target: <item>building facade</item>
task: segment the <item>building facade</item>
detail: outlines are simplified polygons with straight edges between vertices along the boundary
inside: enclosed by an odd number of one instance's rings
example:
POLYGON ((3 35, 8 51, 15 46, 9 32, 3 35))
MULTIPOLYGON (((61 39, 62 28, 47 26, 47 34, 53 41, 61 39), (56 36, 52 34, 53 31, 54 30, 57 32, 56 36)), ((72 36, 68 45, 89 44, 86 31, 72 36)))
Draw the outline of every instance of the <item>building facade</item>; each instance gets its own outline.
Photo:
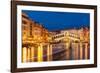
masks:
POLYGON ((47 52, 49 50, 46 51, 47 50, 43 50, 43 46, 44 48, 45 46, 49 48, 48 49, 50 50, 49 43, 48 43, 50 39, 49 37, 49 33, 48 30, 46 30, 43 26, 36 22, 31 20, 30 18, 29 20, 29 18, 26 14, 22 13, 22 62, 29 62, 33 61, 31 62, 36 61, 43 61, 43 57, 42 59, 43 55, 43 53, 44 51, 47 56, 47 52))

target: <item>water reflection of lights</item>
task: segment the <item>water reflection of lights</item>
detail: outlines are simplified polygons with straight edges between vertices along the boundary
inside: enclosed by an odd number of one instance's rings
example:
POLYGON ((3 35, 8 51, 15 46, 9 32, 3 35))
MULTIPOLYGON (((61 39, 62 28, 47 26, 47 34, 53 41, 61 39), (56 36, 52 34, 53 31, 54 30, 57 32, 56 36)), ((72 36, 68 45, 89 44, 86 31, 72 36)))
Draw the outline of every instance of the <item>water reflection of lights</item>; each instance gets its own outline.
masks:
POLYGON ((70 43, 63 43, 64 44, 62 47, 62 42, 60 45, 60 43, 57 45, 61 46, 59 47, 56 46, 57 44, 48 44, 46 48, 44 48, 48 50, 47 51, 45 54, 43 50, 44 49, 43 46, 43 44, 39 44, 37 48, 33 48, 35 47, 33 46, 29 48, 23 47, 23 57, 22 62, 34 62, 34 59, 37 59, 37 62, 41 62, 45 60, 43 59, 47 59, 44 61, 48 61, 61 60, 76 60, 85 59, 89 59, 89 47, 88 43, 76 43, 74 42, 70 43), (36 58, 34 55, 34 49, 37 49, 37 53, 38 53, 36 58))

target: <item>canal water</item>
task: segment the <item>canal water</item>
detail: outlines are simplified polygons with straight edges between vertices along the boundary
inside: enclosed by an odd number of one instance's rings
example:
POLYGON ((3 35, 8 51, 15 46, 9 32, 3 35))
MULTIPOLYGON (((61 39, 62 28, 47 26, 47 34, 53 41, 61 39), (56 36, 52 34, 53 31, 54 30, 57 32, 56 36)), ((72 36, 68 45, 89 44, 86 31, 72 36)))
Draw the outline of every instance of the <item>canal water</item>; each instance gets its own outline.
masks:
POLYGON ((77 43, 73 42, 71 43, 63 43, 51 44, 48 46, 44 46, 40 44, 40 46, 34 46, 36 47, 32 46, 24 47, 22 49, 22 62, 36 62, 51 61, 56 61, 71 60, 83 60, 91 58, 90 57, 90 48, 89 43, 85 42, 86 43, 77 43))
POLYGON ((89 44, 87 43, 71 43, 68 45, 66 46, 68 47, 64 46, 61 48, 56 48, 58 47, 54 48, 53 49, 53 56, 52 54, 53 58, 53 61, 62 60, 78 60, 89 59, 90 57, 89 53, 90 55, 90 51, 89 44))

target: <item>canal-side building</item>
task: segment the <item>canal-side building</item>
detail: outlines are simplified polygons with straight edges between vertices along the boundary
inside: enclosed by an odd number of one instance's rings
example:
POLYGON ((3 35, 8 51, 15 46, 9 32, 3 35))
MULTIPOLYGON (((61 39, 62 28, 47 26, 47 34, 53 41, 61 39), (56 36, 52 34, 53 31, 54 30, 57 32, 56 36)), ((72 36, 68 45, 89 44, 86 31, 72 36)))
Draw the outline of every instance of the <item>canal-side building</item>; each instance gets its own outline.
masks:
POLYGON ((49 37, 49 33, 48 30, 47 30, 41 25, 39 23, 32 20, 24 13, 22 13, 22 62, 26 62, 37 61, 43 61, 43 57, 42 59, 43 55, 43 51, 44 51, 47 55, 47 51, 50 52, 47 50, 46 49, 42 50, 44 49, 42 48, 46 46, 49 49, 48 45, 49 47, 49 43, 48 43, 50 39, 49 37))

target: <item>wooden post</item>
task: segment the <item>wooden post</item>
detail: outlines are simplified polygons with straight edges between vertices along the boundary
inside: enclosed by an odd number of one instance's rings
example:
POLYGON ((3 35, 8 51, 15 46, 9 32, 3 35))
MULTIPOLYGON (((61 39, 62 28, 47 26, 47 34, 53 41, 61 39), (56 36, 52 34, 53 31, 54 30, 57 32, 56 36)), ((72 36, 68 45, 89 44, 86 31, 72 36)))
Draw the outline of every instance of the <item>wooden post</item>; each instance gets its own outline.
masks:
POLYGON ((43 60, 43 49, 42 44, 39 44, 38 49, 38 62, 42 62, 43 60))
POLYGON ((80 45, 80 59, 83 59, 83 46, 81 42, 80 45))
POLYGON ((29 46, 27 49, 27 62, 30 62, 31 58, 31 48, 29 46))
POLYGON ((47 48, 47 61, 50 61, 50 45, 48 45, 47 48))
POLYGON ((70 54, 69 43, 68 42, 64 43, 66 44, 66 55, 68 61, 70 58, 70 54))
POLYGON ((79 51, 78 53, 79 46, 78 48, 79 43, 76 43, 75 46, 76 46, 75 49, 76 47, 75 51, 76 49, 75 54, 76 58, 74 59, 78 60, 79 53, 78 55, 79 51))
POLYGON ((31 47, 31 62, 35 61, 34 60, 34 47, 31 47))
POLYGON ((49 49, 50 51, 50 60, 51 62, 53 57, 52 53, 53 55, 52 50, 52 46, 51 44, 49 49))
POLYGON ((27 58, 27 49, 28 48, 24 47, 22 49, 22 61, 23 63, 26 62, 27 58))
POLYGON ((88 43, 85 43, 85 59, 88 59, 88 43))

